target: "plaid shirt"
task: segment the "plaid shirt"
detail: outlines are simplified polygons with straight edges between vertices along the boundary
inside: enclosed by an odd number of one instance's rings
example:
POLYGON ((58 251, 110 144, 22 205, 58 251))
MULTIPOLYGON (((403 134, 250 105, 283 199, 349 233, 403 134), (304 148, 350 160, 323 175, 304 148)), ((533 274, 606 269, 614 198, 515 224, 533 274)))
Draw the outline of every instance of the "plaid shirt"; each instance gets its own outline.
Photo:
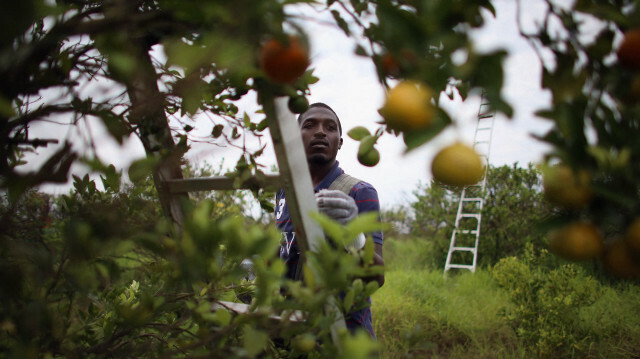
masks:
MULTIPOLYGON (((282 236, 280 251, 280 258, 283 259, 287 266, 287 270, 286 277, 293 279, 300 255, 294 231, 283 190, 280 190, 276 196, 276 226, 282 232, 282 236)), ((358 182, 351 190, 349 194, 355 200, 359 213, 374 211, 379 212, 379 202, 377 192, 373 186, 366 182, 358 182)), ((347 314, 345 318, 347 326, 352 332, 358 328, 364 328, 375 338, 372 323, 372 318, 370 306, 347 314)), ((323 189, 327 189, 335 179, 345 172, 339 166, 337 160, 336 163, 327 175, 314 189, 316 193, 323 189)), ((381 231, 370 233, 375 243, 382 244, 384 239, 381 231)), ((366 299, 370 302, 370 298, 366 299)))

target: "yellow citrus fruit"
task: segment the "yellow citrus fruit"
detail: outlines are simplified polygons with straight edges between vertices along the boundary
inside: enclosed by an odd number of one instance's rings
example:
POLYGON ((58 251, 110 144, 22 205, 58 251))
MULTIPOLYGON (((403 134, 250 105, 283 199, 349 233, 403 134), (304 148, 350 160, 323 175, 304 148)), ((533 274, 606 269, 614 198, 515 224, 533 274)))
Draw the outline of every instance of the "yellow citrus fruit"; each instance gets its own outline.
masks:
POLYGON ((616 53, 620 64, 628 68, 633 69, 640 69, 640 28, 635 28, 625 32, 623 40, 620 45, 616 53))
POLYGON ((406 80, 401 82, 388 92, 384 106, 379 111, 384 118, 387 125, 390 129, 401 131, 413 131, 425 129, 432 125, 435 114, 435 109, 431 101, 434 93, 426 85, 413 81, 406 80))
POLYGON ((303 46, 298 38, 290 35, 288 44, 284 44, 276 39, 271 39, 262 46, 260 53, 260 67, 270 80, 279 83, 285 84, 292 83, 304 73, 309 63, 309 61, 307 49, 303 46))
POLYGON ((573 169, 565 165, 558 165, 545 168, 543 172, 543 183, 545 196, 550 202, 567 208, 578 209, 586 205, 592 199, 592 192, 590 188, 590 176, 587 171, 581 170, 576 173, 573 169))
POLYGON ((374 148, 371 148, 371 149, 363 154, 359 153, 357 157, 360 163, 366 166, 371 167, 375 166, 379 161, 380 159, 380 154, 378 150, 374 148))
POLYGON ((602 252, 604 244, 602 235, 596 226, 590 223, 582 222, 574 222, 550 233, 549 240, 549 247, 551 251, 566 259, 574 261, 578 261, 590 259, 598 257, 602 252))
POLYGON ((606 247, 602 259, 603 266, 606 271, 613 275, 621 278, 632 279, 640 277, 640 265, 634 261, 626 241, 622 240, 618 240, 606 247))
POLYGON ((484 166, 480 157, 474 149, 464 144, 458 142, 444 148, 434 157, 431 168, 433 176, 436 180, 442 183, 455 186, 465 186, 478 183, 482 178, 484 174, 484 166))

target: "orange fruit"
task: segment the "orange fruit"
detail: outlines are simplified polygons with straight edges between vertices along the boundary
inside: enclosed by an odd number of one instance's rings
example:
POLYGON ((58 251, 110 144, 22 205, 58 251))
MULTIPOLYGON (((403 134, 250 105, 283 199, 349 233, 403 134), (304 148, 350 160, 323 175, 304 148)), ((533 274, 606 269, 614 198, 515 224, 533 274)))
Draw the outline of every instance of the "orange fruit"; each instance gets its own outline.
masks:
POLYGON ((433 94, 432 90, 427 86, 418 82, 406 80, 401 82, 388 92, 384 106, 379 111, 384 118, 387 125, 390 129, 401 131, 412 131, 425 129, 431 126, 435 115, 435 109, 431 101, 433 94))
POLYGON ((284 44, 277 39, 270 39, 262 46, 259 59, 260 67, 269 79, 276 83, 287 84, 291 83, 298 79, 305 71, 309 64, 308 52, 296 36, 290 36, 287 44, 284 44))
POLYGON ((464 144, 457 142, 441 150, 434 158, 431 166, 433 177, 438 181, 445 184, 456 186, 465 186, 478 183, 482 178, 484 174, 484 166, 480 157, 474 149, 464 144))
POLYGON ((636 218, 629 226, 626 231, 624 239, 626 242, 628 247, 634 256, 640 258, 640 218, 636 218))
POLYGON ((565 226, 550 233, 549 238, 549 247, 551 251, 566 259, 574 261, 578 261, 590 259, 598 257, 602 253, 603 247, 603 238, 600 232, 596 226, 590 223, 582 222, 574 222, 565 226))
POLYGON ((384 53, 381 58, 381 64, 384 75, 394 78, 399 76, 401 71, 401 67, 399 63, 396 59, 395 56, 390 53, 384 53))
POLYGON ((592 192, 590 188, 590 176, 587 171, 581 170, 576 173, 573 169, 565 165, 558 165, 545 168, 543 172, 543 179, 544 195, 550 202, 567 208, 578 209, 586 205, 592 199, 592 192))
POLYGON ((627 244, 625 240, 617 240, 607 247, 604 252, 602 259, 603 266, 606 271, 613 275, 621 278, 632 279, 640 277, 640 265, 634 261, 627 244))
POLYGON ((640 28, 635 28, 625 32, 624 37, 616 53, 619 61, 621 65, 631 69, 640 69, 640 28))
POLYGON ((380 65, 383 74, 391 78, 396 78, 400 77, 409 70, 415 69, 418 65, 419 59, 413 50, 404 48, 397 54, 387 52, 380 56, 380 65))

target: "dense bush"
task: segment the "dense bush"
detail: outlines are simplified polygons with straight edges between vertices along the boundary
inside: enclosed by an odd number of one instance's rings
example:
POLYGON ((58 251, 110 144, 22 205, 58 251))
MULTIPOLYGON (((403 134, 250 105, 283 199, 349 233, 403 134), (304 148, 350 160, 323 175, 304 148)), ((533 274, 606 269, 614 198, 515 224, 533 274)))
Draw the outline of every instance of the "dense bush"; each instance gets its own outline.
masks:
POLYGON ((544 249, 535 254, 530 244, 522 260, 515 257, 504 258, 491 269, 497 284, 506 289, 513 304, 504 314, 506 319, 513 326, 518 337, 533 348, 532 353, 539 357, 582 357, 589 353, 591 341, 587 333, 583 332, 579 324, 581 311, 595 303, 603 292, 598 282, 586 274, 579 266, 572 264, 563 264, 552 268, 539 262, 549 260, 550 254, 544 249))

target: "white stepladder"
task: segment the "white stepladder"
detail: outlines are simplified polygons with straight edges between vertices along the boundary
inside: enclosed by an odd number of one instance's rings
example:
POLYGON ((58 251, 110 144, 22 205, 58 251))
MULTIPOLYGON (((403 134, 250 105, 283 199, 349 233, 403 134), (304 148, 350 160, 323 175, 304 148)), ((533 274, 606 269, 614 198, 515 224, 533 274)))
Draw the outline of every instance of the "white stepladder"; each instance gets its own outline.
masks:
POLYGON ((485 167, 482 179, 476 184, 464 187, 461 192, 456 217, 444 270, 445 275, 451 269, 467 269, 474 273, 476 268, 483 207, 486 187, 491 143, 495 118, 495 110, 493 110, 483 93, 478 112, 473 148, 483 160, 485 167))
MULTIPOLYGON (((288 110, 286 98, 271 98, 263 100, 263 109, 266 114, 280 173, 276 175, 267 175, 262 178, 251 178, 248 182, 253 184, 258 183, 261 187, 273 189, 283 188, 287 199, 287 204, 293 224, 296 229, 296 239, 301 252, 300 264, 305 262, 305 251, 315 252, 324 237, 324 233, 322 229, 308 214, 318 211, 307 162, 298 124, 293 114, 288 110)), ((244 189, 235 186, 232 178, 220 176, 216 177, 185 179, 174 179, 166 181, 170 193, 177 196, 186 192, 199 191, 244 189)), ((341 350, 339 333, 346 329, 345 319, 334 297, 325 306, 325 315, 336 319, 331 327, 331 335, 333 343, 341 350)), ((212 306, 214 310, 221 307, 238 312, 245 312, 249 310, 249 306, 244 303, 224 303, 212 306)), ((307 264, 317 278, 322 278, 317 272, 311 261, 307 264)), ((299 277, 301 267, 299 266, 295 277, 299 277)))

